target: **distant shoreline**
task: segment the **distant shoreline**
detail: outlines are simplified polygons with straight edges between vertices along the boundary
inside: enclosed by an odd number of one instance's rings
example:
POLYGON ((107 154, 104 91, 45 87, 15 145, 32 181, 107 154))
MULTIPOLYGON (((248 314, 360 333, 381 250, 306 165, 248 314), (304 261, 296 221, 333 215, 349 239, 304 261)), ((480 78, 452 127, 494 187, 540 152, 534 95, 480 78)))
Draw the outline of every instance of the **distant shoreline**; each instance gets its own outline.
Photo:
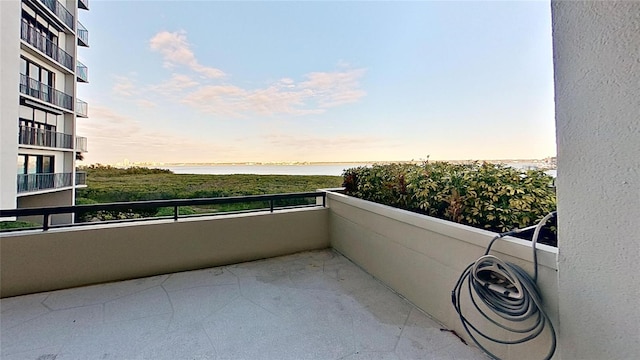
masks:
MULTIPOLYGON (((409 161, 348 161, 326 162, 214 162, 210 163, 204 162, 193 163, 187 162, 143 162, 117 163, 111 166, 122 167, 120 166, 129 167, 133 166, 150 167, 156 166, 171 167, 177 166, 184 167, 201 167, 224 166, 309 166, 332 165, 350 164, 357 165, 386 164, 398 163, 403 164, 420 164, 426 160, 411 160, 409 161)), ((522 163, 531 164, 536 164, 550 166, 549 162, 545 159, 502 159, 498 160, 430 160, 436 162, 465 163, 482 162, 512 164, 522 163)))

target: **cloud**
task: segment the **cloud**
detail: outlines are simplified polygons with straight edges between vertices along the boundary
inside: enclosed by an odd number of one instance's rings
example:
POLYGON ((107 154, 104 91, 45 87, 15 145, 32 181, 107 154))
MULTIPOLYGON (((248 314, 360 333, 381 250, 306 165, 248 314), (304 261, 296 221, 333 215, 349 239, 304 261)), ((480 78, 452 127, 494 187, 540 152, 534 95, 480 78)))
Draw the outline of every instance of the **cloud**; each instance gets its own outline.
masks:
POLYGON ((284 77, 256 88, 243 87, 230 83, 219 83, 225 73, 221 70, 200 64, 190 47, 185 31, 172 32, 162 31, 153 36, 149 43, 152 50, 163 54, 165 68, 173 69, 179 65, 184 66, 204 76, 197 80, 186 74, 173 71, 170 78, 158 84, 137 86, 127 77, 118 77, 113 89, 114 93, 129 98, 137 94, 154 94, 159 99, 134 100, 139 106, 150 107, 163 101, 176 102, 190 107, 204 113, 228 117, 243 118, 255 115, 265 116, 288 115, 298 116, 324 113, 330 108, 358 101, 367 94, 360 86, 360 82, 366 73, 365 69, 351 69, 349 64, 341 60, 337 65, 337 70, 325 72, 310 72, 298 80, 288 77, 284 77))
POLYGON ((157 104, 154 102, 149 100, 143 99, 141 99, 136 101, 136 104, 140 106, 140 107, 149 108, 153 108, 157 107, 157 104))
POLYGON ((92 104, 91 117, 77 123, 78 133, 89 138, 89 152, 85 155, 88 162, 112 163, 127 158, 133 161, 156 161, 161 158, 166 162, 174 161, 179 162, 185 160, 185 154, 188 154, 188 158, 203 161, 211 161, 216 160, 211 156, 231 156, 238 153, 239 149, 235 149, 232 145, 206 142, 194 138, 177 135, 173 132, 160 129, 154 126, 145 126, 137 120, 102 106, 92 104))
POLYGON ((188 89, 198 86, 200 83, 194 80, 190 77, 186 75, 174 73, 170 79, 163 82, 159 84, 154 85, 150 85, 148 88, 153 91, 165 96, 174 96, 177 94, 182 94, 188 89))
POLYGON ((248 115, 252 113, 262 115, 276 115, 281 114, 300 115, 317 114, 325 112, 327 108, 357 101, 366 95, 366 92, 360 89, 359 79, 365 74, 365 69, 347 69, 342 71, 328 72, 316 72, 305 75, 305 81, 297 82, 289 78, 283 78, 264 88, 252 89, 247 89, 232 85, 212 85, 202 86, 193 91, 182 98, 182 103, 186 104, 207 113, 238 117, 248 115))
POLYGON ((367 93, 359 89, 359 80, 365 73, 365 69, 358 69, 350 70, 348 69, 343 71, 329 72, 314 72, 305 76, 309 79, 300 84, 300 88, 312 90, 313 95, 318 101, 319 105, 324 108, 337 106, 343 104, 354 102, 365 96, 367 93))
POLYGON ((210 78, 221 78, 227 75, 223 71, 216 68, 205 66, 199 63, 190 47, 185 31, 173 32, 162 31, 158 33, 151 39, 149 43, 152 50, 161 53, 164 59, 164 66, 170 68, 180 65, 186 66, 192 70, 199 73, 205 77, 210 78))
POLYGON ((115 83, 112 89, 113 93, 119 96, 128 97, 133 96, 136 87, 129 77, 121 76, 115 76, 115 83))

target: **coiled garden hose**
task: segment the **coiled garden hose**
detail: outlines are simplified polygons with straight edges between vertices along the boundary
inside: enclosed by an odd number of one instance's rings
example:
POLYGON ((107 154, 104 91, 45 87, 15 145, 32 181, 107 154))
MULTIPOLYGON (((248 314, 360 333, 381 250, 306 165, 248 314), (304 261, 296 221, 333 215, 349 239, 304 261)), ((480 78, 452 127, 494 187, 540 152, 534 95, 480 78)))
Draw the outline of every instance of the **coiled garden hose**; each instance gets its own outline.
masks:
POLYGON ((545 360, 551 359, 556 349, 556 336, 554 327, 542 306, 542 299, 536 283, 538 275, 538 264, 536 250, 536 244, 541 229, 549 219, 556 215, 555 211, 545 216, 537 225, 502 233, 493 238, 487 248, 484 255, 466 267, 457 282, 451 294, 453 305, 466 331, 477 346, 493 359, 500 359, 483 346, 475 336, 479 336, 492 342, 508 345, 512 345, 524 343, 537 337, 547 328, 551 336, 551 344, 545 360), (520 267, 489 254, 491 248, 495 241, 503 237, 523 232, 535 228, 532 240, 534 271, 533 277, 520 267), (495 338, 484 333, 468 320, 463 313, 460 299, 465 280, 467 280, 469 298, 477 311, 490 323, 499 329, 503 329, 520 335, 516 340, 507 340, 495 338), (505 320, 503 325, 489 316, 490 311, 505 320), (522 323, 532 318, 534 324, 527 326, 522 323), (486 305, 487 311, 480 308, 479 301, 486 305))

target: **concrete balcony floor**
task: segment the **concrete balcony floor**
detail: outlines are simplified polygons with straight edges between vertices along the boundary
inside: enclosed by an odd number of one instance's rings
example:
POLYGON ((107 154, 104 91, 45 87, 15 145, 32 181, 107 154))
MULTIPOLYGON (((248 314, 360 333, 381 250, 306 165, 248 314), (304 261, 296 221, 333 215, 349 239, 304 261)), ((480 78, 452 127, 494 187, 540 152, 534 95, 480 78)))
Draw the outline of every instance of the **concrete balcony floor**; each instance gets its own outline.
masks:
POLYGON ((371 359, 487 359, 478 349, 465 345, 452 333, 440 331, 441 326, 341 255, 331 250, 322 250, 233 265, 16 297, 1 300, 1 359, 23 359, 54 360, 73 359, 371 359))

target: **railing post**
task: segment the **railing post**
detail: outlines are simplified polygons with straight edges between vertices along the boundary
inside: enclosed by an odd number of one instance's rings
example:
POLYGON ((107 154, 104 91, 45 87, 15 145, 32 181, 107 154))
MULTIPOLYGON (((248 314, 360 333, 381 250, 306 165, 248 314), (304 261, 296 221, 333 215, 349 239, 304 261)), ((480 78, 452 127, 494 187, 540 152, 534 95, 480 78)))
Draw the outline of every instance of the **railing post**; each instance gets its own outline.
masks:
POLYGON ((274 209, 274 200, 272 199, 270 199, 270 212, 273 213, 274 209))
POLYGON ((43 231, 47 231, 49 229, 50 223, 50 215, 49 213, 45 213, 43 216, 43 231))
POLYGON ((178 221, 179 208, 178 206, 174 206, 174 221, 178 221))
POLYGON ((322 196, 322 206, 325 207, 326 207, 326 198, 327 194, 325 191, 322 196))

